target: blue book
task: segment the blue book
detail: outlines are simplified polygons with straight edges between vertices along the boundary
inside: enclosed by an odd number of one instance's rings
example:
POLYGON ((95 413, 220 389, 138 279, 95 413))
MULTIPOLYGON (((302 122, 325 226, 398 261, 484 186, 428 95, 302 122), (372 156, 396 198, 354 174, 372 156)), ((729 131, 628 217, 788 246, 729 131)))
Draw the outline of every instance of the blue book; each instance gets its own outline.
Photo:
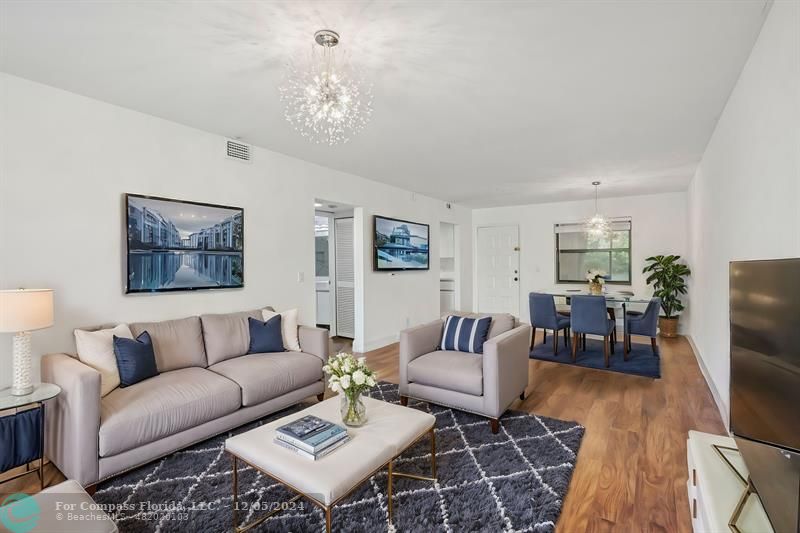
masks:
POLYGON ((340 439, 333 444, 328 446, 324 449, 316 453, 310 453, 304 450, 298 448, 290 443, 278 438, 273 439, 276 444, 301 456, 314 461, 318 460, 339 448, 348 442, 350 438, 345 433, 345 437, 340 439))
POLYGON ((277 438, 311 454, 314 454, 348 436, 345 428, 314 416, 309 415, 280 427, 276 431, 277 438))
POLYGON ((278 432, 297 439, 301 439, 322 429, 331 425, 331 423, 312 415, 307 415, 277 428, 278 432))

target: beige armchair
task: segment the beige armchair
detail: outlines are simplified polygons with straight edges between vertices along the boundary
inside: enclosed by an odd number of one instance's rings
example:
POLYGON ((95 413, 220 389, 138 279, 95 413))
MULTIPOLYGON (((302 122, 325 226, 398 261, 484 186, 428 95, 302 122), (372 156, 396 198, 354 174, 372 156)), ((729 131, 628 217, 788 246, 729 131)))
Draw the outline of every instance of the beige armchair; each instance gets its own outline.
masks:
POLYGON ((516 397, 523 399, 528 382, 528 368, 531 327, 527 325, 518 325, 513 316, 506 314, 492 314, 492 324, 481 354, 439 350, 444 321, 438 320, 402 331, 400 337, 400 380, 399 389, 402 404, 406 406, 409 397, 474 413, 489 418, 492 432, 499 432, 499 419, 516 397))

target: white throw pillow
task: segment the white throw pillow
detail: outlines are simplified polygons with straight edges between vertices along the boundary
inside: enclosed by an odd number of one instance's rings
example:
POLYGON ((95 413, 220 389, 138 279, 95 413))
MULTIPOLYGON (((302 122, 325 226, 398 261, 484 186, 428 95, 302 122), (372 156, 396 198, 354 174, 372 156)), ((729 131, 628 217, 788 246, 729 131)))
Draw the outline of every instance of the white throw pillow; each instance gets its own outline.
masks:
POLYGON ((301 351, 298 334, 298 309, 292 309, 278 313, 265 309, 261 311, 264 322, 279 314, 281 315, 282 337, 284 348, 289 351, 301 351))
POLYGON ((113 346, 113 336, 132 339, 133 335, 126 324, 121 324, 113 328, 94 331, 88 331, 77 329, 74 332, 79 360, 85 364, 97 370, 101 375, 101 396, 105 396, 119 386, 120 378, 113 346))

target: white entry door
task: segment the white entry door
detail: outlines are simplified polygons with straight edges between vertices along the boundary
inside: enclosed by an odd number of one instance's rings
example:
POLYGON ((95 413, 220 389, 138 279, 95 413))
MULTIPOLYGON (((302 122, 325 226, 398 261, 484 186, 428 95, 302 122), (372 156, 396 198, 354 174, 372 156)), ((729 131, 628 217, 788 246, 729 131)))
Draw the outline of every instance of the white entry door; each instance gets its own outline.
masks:
POLYGON ((335 255, 336 315, 335 319, 336 335, 354 339, 354 227, 353 218, 336 218, 334 225, 335 255))
POLYGON ((477 271, 478 311, 489 313, 507 312, 516 316, 520 316, 519 301, 519 232, 517 226, 500 226, 496 227, 478 227, 477 232, 477 271))

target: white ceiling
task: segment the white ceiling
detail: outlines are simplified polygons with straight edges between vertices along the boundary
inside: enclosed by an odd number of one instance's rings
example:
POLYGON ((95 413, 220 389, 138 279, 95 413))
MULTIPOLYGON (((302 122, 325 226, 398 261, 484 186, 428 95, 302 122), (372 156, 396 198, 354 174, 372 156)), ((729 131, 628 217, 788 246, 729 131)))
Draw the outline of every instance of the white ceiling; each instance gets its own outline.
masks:
POLYGON ((766 11, 765 0, 631 1, 431 1, 271 2, 25 1, 0 0, 0 70, 208 131, 232 137, 316 163, 447 200, 473 206, 505 205, 593 197, 592 179, 603 180, 602 196, 684 191, 760 29, 766 11), (342 35, 342 47, 374 84, 374 113, 370 125, 347 145, 331 147, 312 145, 285 123, 277 89, 288 59, 308 52, 315 30, 332 27, 342 35))

